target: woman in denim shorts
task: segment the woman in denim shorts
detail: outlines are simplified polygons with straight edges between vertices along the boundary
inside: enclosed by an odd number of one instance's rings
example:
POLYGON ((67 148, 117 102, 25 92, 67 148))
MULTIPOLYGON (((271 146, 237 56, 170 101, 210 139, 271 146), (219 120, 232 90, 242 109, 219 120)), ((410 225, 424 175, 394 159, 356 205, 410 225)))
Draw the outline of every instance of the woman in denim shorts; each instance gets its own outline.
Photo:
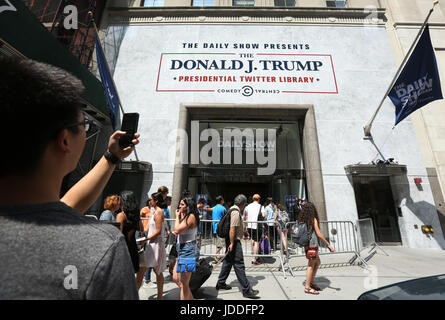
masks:
POLYGON ((199 218, 197 209, 191 197, 183 197, 180 201, 179 208, 176 212, 176 217, 174 235, 177 236, 177 248, 178 256, 175 267, 173 270, 173 279, 180 289, 180 300, 193 300, 193 296, 190 289, 189 284, 192 273, 196 271, 196 266, 198 251, 196 242, 197 228, 199 224, 199 218))

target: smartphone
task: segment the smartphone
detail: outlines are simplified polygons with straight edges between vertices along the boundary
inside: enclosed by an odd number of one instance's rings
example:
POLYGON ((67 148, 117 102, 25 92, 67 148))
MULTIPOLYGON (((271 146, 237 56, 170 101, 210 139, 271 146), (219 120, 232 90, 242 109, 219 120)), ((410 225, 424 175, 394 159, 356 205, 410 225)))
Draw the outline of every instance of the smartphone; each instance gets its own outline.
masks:
POLYGON ((131 145, 132 145, 132 140, 134 139, 134 135, 137 131, 138 127, 139 115, 139 113, 124 113, 123 116, 122 125, 120 130, 126 132, 126 134, 120 138, 119 143, 120 147, 123 149, 131 145))

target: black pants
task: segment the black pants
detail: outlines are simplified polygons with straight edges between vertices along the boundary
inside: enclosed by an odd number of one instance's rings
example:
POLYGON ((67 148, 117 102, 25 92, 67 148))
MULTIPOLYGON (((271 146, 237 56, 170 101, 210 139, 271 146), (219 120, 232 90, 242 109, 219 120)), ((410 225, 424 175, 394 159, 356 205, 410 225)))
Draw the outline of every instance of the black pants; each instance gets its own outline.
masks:
MULTIPOLYGON (((231 252, 224 259, 218 279, 218 284, 225 284, 228 277, 233 266, 238 280, 241 286, 243 293, 247 293, 251 287, 249 282, 246 276, 245 271, 244 259, 242 249, 242 245, 240 241, 236 240, 233 247, 231 252)), ((226 251, 231 242, 227 239, 226 239, 226 251)))
POLYGON ((276 248, 278 241, 278 237, 277 231, 275 225, 273 226, 268 226, 268 235, 270 246, 272 249, 276 250, 276 248))

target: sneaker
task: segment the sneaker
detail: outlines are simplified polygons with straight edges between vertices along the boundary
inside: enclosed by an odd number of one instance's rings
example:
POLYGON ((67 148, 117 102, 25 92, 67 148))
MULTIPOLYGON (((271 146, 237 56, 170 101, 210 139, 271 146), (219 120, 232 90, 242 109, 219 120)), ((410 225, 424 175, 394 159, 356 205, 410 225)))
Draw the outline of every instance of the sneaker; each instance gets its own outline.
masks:
POLYGON ((259 292, 258 290, 248 289, 250 290, 245 293, 243 293, 243 297, 249 298, 252 299, 258 299, 259 297, 257 296, 259 292))
POLYGON ((226 284, 223 284, 217 283, 216 288, 216 290, 221 290, 219 289, 228 290, 232 289, 232 287, 226 284))
POLYGON ((252 261, 253 266, 254 265, 258 265, 262 263, 258 260, 254 261, 252 261))

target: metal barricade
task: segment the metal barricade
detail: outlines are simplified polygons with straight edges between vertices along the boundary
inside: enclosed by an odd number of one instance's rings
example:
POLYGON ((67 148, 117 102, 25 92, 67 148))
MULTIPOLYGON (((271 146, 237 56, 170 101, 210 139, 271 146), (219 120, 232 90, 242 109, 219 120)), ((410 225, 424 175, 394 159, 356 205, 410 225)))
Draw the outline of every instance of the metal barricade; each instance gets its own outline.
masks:
POLYGON ((277 222, 265 221, 244 221, 246 227, 247 225, 248 236, 241 241, 243 246, 243 253, 244 257, 261 258, 262 262, 259 266, 266 264, 272 264, 277 261, 273 259, 279 259, 280 265, 280 269, 283 270, 283 275, 285 275, 284 268, 284 261, 282 253, 283 244, 281 239, 279 225, 277 222), (262 250, 262 245, 263 239, 267 239, 269 246, 268 252, 262 250))
MULTIPOLYGON (((246 226, 249 234, 241 240, 242 248, 244 257, 251 258, 262 258, 262 262, 259 266, 269 265, 275 263, 279 258, 280 268, 283 273, 285 279, 288 270, 292 276, 295 276, 290 263, 290 259, 298 257, 305 257, 305 252, 304 248, 298 246, 292 239, 291 228, 296 222, 289 222, 282 228, 278 222, 256 221, 243 221, 245 228, 246 226), (261 251, 261 242, 265 237, 269 242, 269 252, 261 251)), ((334 248, 334 253, 331 253, 324 243, 319 243, 319 255, 330 254, 339 254, 352 253, 353 257, 347 263, 352 266, 356 258, 360 260, 359 265, 368 268, 366 261, 360 255, 360 242, 357 236, 357 227, 350 221, 320 221, 319 224, 320 229, 330 243, 334 248)), ((213 257, 218 260, 225 256, 226 246, 224 239, 217 237, 216 232, 216 226, 219 220, 200 220, 197 232, 197 242, 200 257, 213 257)), ((176 243, 176 237, 170 235, 165 241, 167 257, 172 247, 176 243)), ((174 230, 175 219, 164 219, 170 222, 170 230, 174 230)), ((141 220, 148 220, 146 217, 141 220)))
MULTIPOLYGON (((367 252, 370 253, 376 248, 380 249, 386 256, 390 256, 376 243, 375 237, 374 228, 373 222, 371 218, 361 219, 357 220, 357 230, 359 241, 359 250, 360 252, 370 247, 371 249, 367 252)), ((367 258, 365 258, 366 261, 370 259, 369 255, 367 258)))
MULTIPOLYGON (((334 248, 334 253, 331 253, 324 243, 319 240, 319 255, 328 254, 339 254, 352 253, 354 256, 347 262, 351 266, 357 258, 361 261, 360 265, 364 265, 367 269, 367 262, 361 258, 358 248, 358 244, 355 225, 350 221, 319 221, 319 228, 326 238, 334 248)), ((297 257, 305 257, 305 250, 296 244, 292 238, 292 226, 296 224, 296 222, 288 222, 285 229, 289 230, 286 240, 287 242, 287 253, 285 256, 285 260, 287 265, 287 269, 293 277, 294 275, 292 268, 290 265, 290 259, 297 257)))
MULTIPOLYGON (((244 227, 248 226, 249 235, 240 240, 242 246, 243 256, 249 258, 262 258, 262 265, 275 262, 274 258, 279 259, 281 268, 284 270, 284 261, 280 250, 282 247, 281 240, 279 236, 279 232, 277 228, 278 224, 275 222, 259 221, 261 222, 243 221, 244 227), (267 239, 269 245, 263 246, 261 244, 264 240, 262 239, 267 239)), ((197 235, 200 256, 209 256, 217 258, 225 257, 226 247, 225 239, 219 238, 216 234, 216 226, 219 221, 217 220, 201 220, 197 235)))

